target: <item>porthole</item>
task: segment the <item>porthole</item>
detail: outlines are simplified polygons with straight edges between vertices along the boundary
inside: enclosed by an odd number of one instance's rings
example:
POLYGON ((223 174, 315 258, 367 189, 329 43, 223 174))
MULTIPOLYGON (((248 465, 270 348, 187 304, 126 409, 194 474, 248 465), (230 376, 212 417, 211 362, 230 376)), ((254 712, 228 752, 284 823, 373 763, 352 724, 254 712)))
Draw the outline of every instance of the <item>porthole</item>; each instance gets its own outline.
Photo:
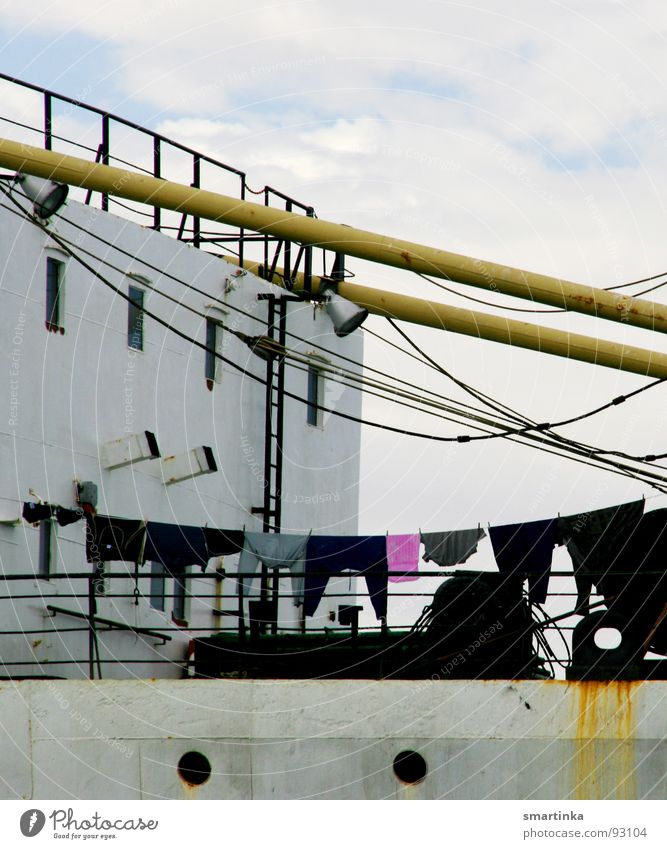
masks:
POLYGON ((180 759, 177 768, 179 776, 184 783, 194 786, 202 785, 210 778, 211 772, 211 766, 209 761, 204 754, 194 751, 186 752, 180 759))
POLYGON ((421 782, 426 776, 428 771, 426 762, 422 755, 417 752, 411 750, 407 750, 399 753, 395 758, 393 762, 393 767, 394 773, 399 780, 406 784, 415 784, 421 782))

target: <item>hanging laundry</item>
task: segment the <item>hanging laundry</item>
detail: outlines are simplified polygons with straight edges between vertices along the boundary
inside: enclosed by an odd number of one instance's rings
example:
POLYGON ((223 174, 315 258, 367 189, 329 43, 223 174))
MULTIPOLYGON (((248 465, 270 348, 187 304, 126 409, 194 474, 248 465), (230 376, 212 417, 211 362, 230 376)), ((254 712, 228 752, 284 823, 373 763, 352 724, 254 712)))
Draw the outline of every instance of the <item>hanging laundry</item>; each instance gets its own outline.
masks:
POLYGON ((60 526, 66 526, 74 523, 82 519, 84 515, 82 509, 72 510, 58 506, 55 509, 55 518, 60 526))
POLYGON ((186 566, 193 565, 200 565, 203 571, 207 568, 209 554, 204 533, 202 527, 188 526, 157 522, 148 522, 146 528, 146 540, 144 552, 144 561, 160 562, 168 571, 181 573, 186 566))
POLYGON ((222 530, 205 527, 202 530, 204 535, 209 558, 220 556, 231 555, 242 551, 244 544, 244 532, 239 530, 222 530))
POLYGON ((363 575, 366 581, 370 599, 378 619, 386 617, 387 609, 387 571, 386 540, 384 536, 363 537, 355 536, 311 536, 307 545, 304 596, 304 611, 306 616, 313 616, 325 591, 329 578, 347 570, 351 570, 363 575))
POLYGON ((419 534, 404 534, 402 535, 388 535, 386 539, 387 562, 390 582, 399 582, 414 581, 420 577, 417 573, 419 561, 419 553, 421 541, 419 534), (398 574, 392 574, 392 571, 410 573, 402 575, 398 574))
MULTIPOLYGON (((296 574, 291 579, 294 605, 303 604, 305 562, 307 545, 310 535, 252 533, 246 531, 243 550, 239 560, 238 571, 243 575, 254 576, 261 561, 267 568, 288 568, 296 574)), ((253 581, 248 577, 243 583, 243 592, 246 597, 251 594, 253 581)))
POLYGON ((589 609, 591 591, 594 583, 594 574, 604 572, 621 552, 640 521, 644 507, 644 501, 640 500, 584 513, 559 518, 558 526, 562 544, 565 544, 572 560, 577 590, 577 612, 587 613, 589 609))
POLYGON ((143 552, 146 534, 146 523, 141 520, 86 514, 87 529, 86 534, 86 554, 88 562, 104 562, 118 560, 136 563, 143 562, 143 552))
POLYGON ((531 602, 542 603, 546 600, 554 546, 559 541, 558 522, 557 518, 527 523, 490 527, 489 533, 499 571, 508 575, 517 571, 529 574, 529 598, 531 602))
POLYGON ((45 520, 50 520, 53 516, 55 507, 49 504, 30 502, 24 502, 23 506, 22 515, 23 519, 31 524, 35 524, 45 520))
POLYGON ((425 533, 421 533, 421 541, 425 547, 424 560, 428 562, 432 560, 439 566, 447 567, 463 563, 476 552, 479 541, 486 536, 485 531, 479 527, 475 529, 425 533))
POLYGON ((650 643, 652 650, 660 654, 667 654, 667 618, 665 612, 667 601, 667 509, 663 508, 643 514, 632 530, 618 546, 618 554, 604 563, 602 571, 594 575, 594 582, 598 593, 604 597, 607 608, 627 621, 636 632, 643 631, 645 637, 652 633, 650 643))

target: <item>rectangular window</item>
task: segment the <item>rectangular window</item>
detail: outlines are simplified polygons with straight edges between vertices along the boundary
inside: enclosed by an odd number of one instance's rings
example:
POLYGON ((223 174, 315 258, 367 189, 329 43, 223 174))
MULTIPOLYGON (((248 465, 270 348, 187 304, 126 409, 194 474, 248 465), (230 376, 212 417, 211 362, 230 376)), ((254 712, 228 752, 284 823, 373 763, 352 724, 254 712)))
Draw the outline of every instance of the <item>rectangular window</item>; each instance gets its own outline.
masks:
POLYGON ((62 291, 64 276, 64 263, 47 256, 46 273, 46 313, 45 322, 47 330, 55 332, 64 332, 62 310, 62 291))
POLYGON ((308 371, 307 404, 307 423, 314 426, 318 426, 321 421, 321 410, 319 410, 317 405, 321 403, 321 374, 320 370, 313 366, 309 366, 308 371))
POLYGON ((129 286, 128 321, 128 347, 139 351, 143 351, 143 323, 144 291, 134 286, 129 286))
POLYGON ((218 350, 219 338, 221 329, 219 324, 216 321, 206 318, 206 339, 205 366, 205 377, 208 388, 212 390, 218 374, 218 359, 215 354, 218 350))
POLYGON ((150 606, 155 609, 163 612, 165 608, 165 567, 160 563, 153 561, 151 564, 150 589, 150 606))
POLYGON ((42 520, 39 526, 39 551, 38 560, 39 576, 49 578, 52 570, 53 538, 53 523, 49 520, 42 520))
POLYGON ((183 571, 174 574, 173 584, 174 584, 172 616, 173 620, 178 624, 187 624, 187 577, 188 579, 187 567, 184 567, 183 571))

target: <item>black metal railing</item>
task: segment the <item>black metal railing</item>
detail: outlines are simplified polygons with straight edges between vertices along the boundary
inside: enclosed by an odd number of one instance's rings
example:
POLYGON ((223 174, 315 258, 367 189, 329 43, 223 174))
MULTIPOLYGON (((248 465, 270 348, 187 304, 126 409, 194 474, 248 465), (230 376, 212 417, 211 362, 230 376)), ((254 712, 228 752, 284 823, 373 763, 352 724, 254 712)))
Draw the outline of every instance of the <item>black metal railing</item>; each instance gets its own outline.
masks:
MULTIPOLYGON (((186 595, 200 604, 192 624, 175 621, 169 613, 156 610, 150 606, 151 595, 146 582, 156 578, 173 579, 173 573, 144 570, 104 573, 102 577, 97 571, 64 573, 42 576, 31 573, 0 575, 0 622, 8 622, 6 603, 21 617, 22 603, 37 602, 49 623, 40 628, 0 628, 0 647, 6 638, 27 637, 26 646, 34 644, 35 639, 57 634, 88 633, 87 652, 80 657, 40 659, 32 648, 25 657, 9 656, 7 650, 0 650, 0 666, 11 676, 11 669, 39 668, 41 674, 52 673, 65 665, 85 669, 90 679, 104 677, 103 667, 110 665, 156 664, 178 667, 187 675, 188 657, 164 657, 156 650, 179 635, 185 639, 214 634, 235 635, 241 644, 262 634, 345 633, 345 627, 355 633, 406 633, 413 628, 414 622, 389 622, 392 600, 422 599, 426 604, 433 599, 432 589, 405 589, 405 584, 389 584, 387 592, 389 616, 378 624, 359 624, 358 614, 348 612, 361 609, 360 601, 368 599, 363 583, 353 592, 326 590, 325 597, 330 604, 339 603, 338 609, 347 611, 348 619, 333 626, 313 627, 302 618, 298 625, 266 614, 267 605, 277 612, 280 599, 295 599, 293 591, 285 589, 284 580, 291 588, 291 579, 307 574, 284 569, 270 569, 265 579, 266 590, 250 596, 246 588, 250 581, 260 582, 261 576, 219 571, 188 575, 188 587, 192 581, 211 583, 211 590, 194 592, 186 588, 186 595), (112 631, 133 633, 146 642, 145 656, 138 658, 100 657, 99 639, 112 631), (158 626, 130 621, 128 608, 114 604, 123 600, 133 600, 132 610, 141 604, 144 614, 152 611, 151 619, 161 615, 164 621, 158 626), (107 609, 100 613, 100 607, 106 601, 114 614, 107 609), (231 592, 222 592, 223 582, 231 586, 231 592), (71 620, 86 623, 81 625, 70 625, 71 620), (31 584, 29 588, 17 586, 22 582, 31 584)), ((576 620, 573 601, 571 611, 559 615, 542 627, 544 631, 571 631, 576 620)), ((362 578, 364 573, 342 572, 335 575, 308 571, 310 577, 327 577, 334 581, 353 577, 362 578)), ((419 571, 419 577, 446 579, 451 571, 419 571)), ((548 598, 576 598, 576 592, 552 592, 548 598)), ((175 592, 160 594, 163 600, 176 599, 175 592)), ((571 573, 553 572, 552 577, 572 577, 571 573)), ((553 658, 559 662, 567 662, 568 658, 553 658)))
MULTIPOLYGON (((192 187, 218 190, 246 201, 250 194, 261 199, 265 206, 314 217, 315 213, 312 207, 270 186, 254 191, 248 184, 245 172, 132 121, 81 101, 0 72, 0 82, 37 95, 41 101, 32 120, 19 120, 21 113, 13 117, 8 111, 9 97, 0 108, 0 124, 17 127, 35 135, 34 143, 50 150, 75 147, 79 156, 88 154, 96 163, 126 167, 158 178, 190 183, 192 187), (88 118, 94 118, 92 145, 59 133, 59 124, 73 118, 88 118), (121 154, 122 145, 134 147, 147 141, 142 164, 121 154), (174 164, 174 156, 179 158, 178 169, 174 164), (125 134, 116 139, 119 129, 125 134)), ((152 205, 123 201, 102 192, 98 199, 100 208, 106 212, 113 206, 158 231, 167 233, 194 246, 233 255, 242 263, 247 257, 262 264, 262 277, 274 281, 280 267, 285 287, 290 289, 298 272, 303 274, 306 294, 310 291, 315 250, 321 255, 321 276, 327 276, 327 262, 335 262, 335 255, 311 246, 298 245, 266 234, 249 233, 242 228, 218 229, 212 224, 203 229, 200 218, 166 211, 152 205)), ((97 193, 88 191, 81 196, 84 204, 95 204, 97 193)))

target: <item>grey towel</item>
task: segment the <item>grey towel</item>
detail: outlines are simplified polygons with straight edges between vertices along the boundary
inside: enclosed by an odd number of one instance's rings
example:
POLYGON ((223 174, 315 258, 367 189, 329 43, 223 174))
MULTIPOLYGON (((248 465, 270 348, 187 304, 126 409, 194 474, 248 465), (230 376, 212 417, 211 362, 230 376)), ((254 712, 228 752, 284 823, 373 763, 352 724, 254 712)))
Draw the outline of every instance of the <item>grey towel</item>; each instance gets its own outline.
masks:
MULTIPOLYGON (((292 577, 293 602, 296 606, 303 603, 306 548, 310 535, 253 533, 245 532, 244 547, 239 560, 238 571, 243 575, 254 576, 260 561, 268 568, 288 568, 292 571, 302 575, 292 577)), ((244 595, 251 595, 253 581, 249 578, 244 581, 244 595)))
POLYGON ((463 563, 473 554, 476 553, 478 542, 486 536, 485 531, 479 527, 475 529, 426 533, 421 533, 421 540, 425 547, 424 561, 434 561, 438 566, 445 567, 463 563))

